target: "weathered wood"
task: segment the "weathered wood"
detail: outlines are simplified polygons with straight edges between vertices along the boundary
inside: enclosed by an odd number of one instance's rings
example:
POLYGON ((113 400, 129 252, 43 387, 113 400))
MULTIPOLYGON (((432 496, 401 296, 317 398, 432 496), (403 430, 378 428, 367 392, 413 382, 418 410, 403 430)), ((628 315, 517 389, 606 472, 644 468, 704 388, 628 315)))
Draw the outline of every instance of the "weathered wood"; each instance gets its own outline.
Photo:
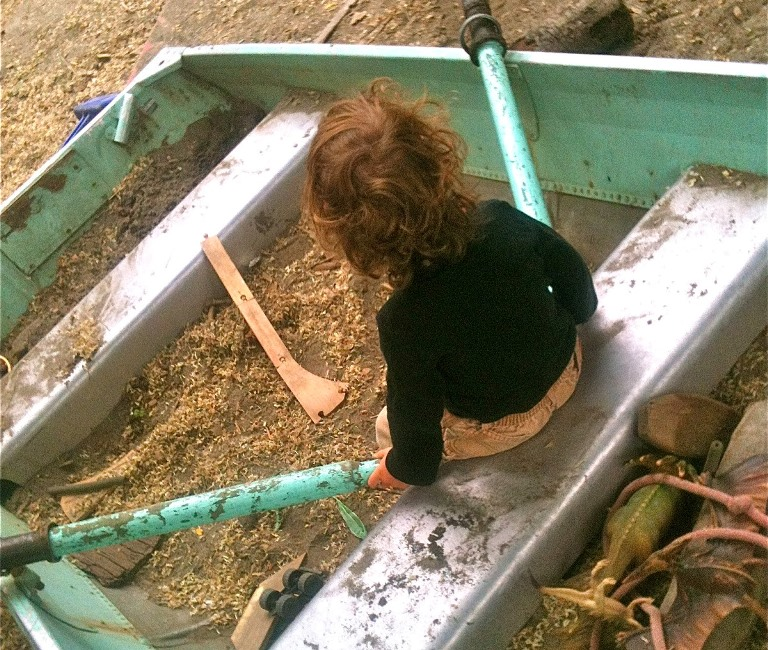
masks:
POLYGON ((641 439, 662 451, 683 457, 694 458, 702 458, 706 456, 712 442, 716 440, 726 443, 739 422, 739 415, 734 409, 723 403, 703 395, 676 393, 658 396, 650 400, 638 414, 638 435, 641 439))
POLYGON ((352 7, 356 4, 357 0, 347 0, 339 9, 322 31, 315 37, 314 42, 319 43, 323 43, 327 41, 341 21, 352 7))
POLYGON ((510 44, 510 49, 519 50, 600 54, 613 52, 631 45, 634 35, 634 25, 631 12, 621 0, 581 0, 568 7, 553 21, 546 23, 510 44))
POLYGON ((281 590, 283 588, 282 579, 283 574, 289 570, 299 568, 306 557, 306 553, 299 556, 262 582, 258 586, 251 598, 231 637, 232 642, 236 650, 261 650, 265 645, 276 621, 274 616, 260 607, 259 599, 264 590, 269 589, 281 590))
POLYGON ((156 548, 161 538, 159 535, 129 542, 119 545, 88 551, 70 556, 80 568, 92 575, 99 583, 107 587, 118 587, 127 583, 156 548))

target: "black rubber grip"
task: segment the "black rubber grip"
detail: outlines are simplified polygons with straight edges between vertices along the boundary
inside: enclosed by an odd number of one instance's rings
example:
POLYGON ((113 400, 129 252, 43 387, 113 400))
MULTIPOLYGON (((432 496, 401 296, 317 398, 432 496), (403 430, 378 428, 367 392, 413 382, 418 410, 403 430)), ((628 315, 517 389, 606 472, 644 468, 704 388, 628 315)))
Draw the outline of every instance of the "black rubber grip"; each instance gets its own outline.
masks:
POLYGON ((463 7, 465 19, 461 26, 459 36, 462 47, 469 55, 474 64, 478 65, 477 53, 480 46, 490 41, 495 41, 501 45, 505 54, 507 50, 507 45, 502 35, 501 27, 497 20, 493 17, 487 0, 463 0, 463 7))
POLYGON ((57 561, 58 559, 53 555, 47 531, 43 532, 35 531, 0 539, 0 573, 6 573, 15 568, 40 561, 57 561))

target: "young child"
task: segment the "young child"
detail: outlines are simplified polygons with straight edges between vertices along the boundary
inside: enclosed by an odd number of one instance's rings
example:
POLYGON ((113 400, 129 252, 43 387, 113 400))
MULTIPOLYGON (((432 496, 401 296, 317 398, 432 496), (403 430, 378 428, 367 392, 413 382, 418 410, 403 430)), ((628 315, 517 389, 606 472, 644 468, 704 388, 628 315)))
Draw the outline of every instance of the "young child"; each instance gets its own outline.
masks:
POLYGON ((553 230, 499 200, 478 203, 461 178, 465 147, 435 103, 425 98, 407 102, 391 81, 380 78, 358 96, 336 102, 321 122, 310 151, 303 201, 321 245, 346 258, 354 271, 375 278, 386 277, 395 290, 376 316, 381 348, 387 367, 387 404, 376 421, 379 465, 368 481, 371 487, 403 489, 409 485, 428 485, 435 480, 440 461, 488 455, 510 449, 539 432, 555 410, 569 399, 579 377, 581 360, 576 325, 589 319, 598 303, 589 271, 579 254, 553 230))

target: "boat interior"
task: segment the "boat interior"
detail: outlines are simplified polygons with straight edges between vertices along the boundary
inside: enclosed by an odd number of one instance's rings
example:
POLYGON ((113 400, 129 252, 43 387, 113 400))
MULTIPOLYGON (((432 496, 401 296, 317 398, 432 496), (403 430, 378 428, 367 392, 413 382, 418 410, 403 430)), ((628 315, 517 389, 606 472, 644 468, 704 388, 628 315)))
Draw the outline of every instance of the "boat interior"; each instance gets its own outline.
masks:
MULTIPOLYGON (((645 449, 635 433, 637 409, 652 396, 670 392, 709 392, 765 325, 768 260, 766 253, 767 214, 765 70, 755 65, 510 52, 505 59, 554 228, 580 251, 592 270, 599 299, 598 313, 580 329, 584 358, 582 378, 573 397, 538 436, 512 450, 492 457, 443 464, 436 484, 406 491, 271 648, 500 648, 527 620, 540 602, 538 587, 559 580, 598 531, 607 508, 633 472, 625 463, 645 449)), ((226 294, 199 247, 206 235, 217 234, 240 269, 297 222, 304 164, 314 131, 330 100, 386 75, 417 92, 424 90, 444 101, 469 150, 466 171, 482 197, 512 200, 479 75, 461 50, 393 47, 243 45, 164 50, 102 113, 3 204, 3 336, 8 333, 35 293, 54 276, 58 258, 140 156, 179 138, 193 120, 238 100, 263 109, 264 118, 150 234, 2 379, 2 479, 22 485, 49 463, 84 440, 118 402, 128 381, 211 302, 226 294), (72 328, 96 318, 102 343, 90 361, 72 360, 72 328), (68 224, 50 225, 55 214, 67 214, 68 224)), ((152 603, 138 588, 103 589, 65 559, 30 565, 46 588, 39 589, 10 574, 2 577, 2 596, 33 645, 46 648, 228 648, 228 632, 202 628, 169 640, 167 630, 194 628, 195 616, 152 603), (79 613, 65 606, 75 592, 79 613)), ((27 529, 24 523, 3 509, 2 536, 16 535, 27 529)))

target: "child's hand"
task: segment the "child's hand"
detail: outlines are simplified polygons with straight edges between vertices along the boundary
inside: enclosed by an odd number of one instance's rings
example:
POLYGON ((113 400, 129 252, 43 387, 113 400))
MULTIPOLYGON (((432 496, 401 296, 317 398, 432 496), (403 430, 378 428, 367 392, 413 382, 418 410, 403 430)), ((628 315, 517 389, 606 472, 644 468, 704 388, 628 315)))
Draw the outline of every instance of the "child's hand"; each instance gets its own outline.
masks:
POLYGON ((400 481, 390 474, 386 467, 385 460, 387 455, 391 448, 379 449, 373 456, 380 459, 380 462, 369 478, 368 482, 368 486, 372 488, 383 489, 394 489, 403 490, 410 485, 400 481))

